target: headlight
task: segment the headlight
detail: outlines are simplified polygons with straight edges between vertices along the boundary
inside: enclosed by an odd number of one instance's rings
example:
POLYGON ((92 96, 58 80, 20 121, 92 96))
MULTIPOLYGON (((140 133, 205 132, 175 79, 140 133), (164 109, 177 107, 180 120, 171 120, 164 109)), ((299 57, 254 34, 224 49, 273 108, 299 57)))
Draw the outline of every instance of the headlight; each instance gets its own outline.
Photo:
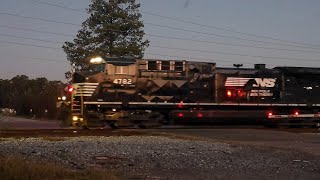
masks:
POLYGON ((73 116, 72 120, 74 121, 78 121, 78 117, 77 116, 73 116))

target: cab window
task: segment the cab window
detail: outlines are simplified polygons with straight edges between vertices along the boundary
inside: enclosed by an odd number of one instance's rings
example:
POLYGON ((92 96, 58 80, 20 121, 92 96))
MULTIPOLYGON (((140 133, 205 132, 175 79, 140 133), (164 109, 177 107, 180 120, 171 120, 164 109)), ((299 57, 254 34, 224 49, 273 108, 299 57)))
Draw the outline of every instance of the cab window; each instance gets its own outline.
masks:
POLYGON ((91 65, 90 67, 90 71, 95 72, 104 72, 105 70, 105 64, 94 64, 96 65, 91 65))

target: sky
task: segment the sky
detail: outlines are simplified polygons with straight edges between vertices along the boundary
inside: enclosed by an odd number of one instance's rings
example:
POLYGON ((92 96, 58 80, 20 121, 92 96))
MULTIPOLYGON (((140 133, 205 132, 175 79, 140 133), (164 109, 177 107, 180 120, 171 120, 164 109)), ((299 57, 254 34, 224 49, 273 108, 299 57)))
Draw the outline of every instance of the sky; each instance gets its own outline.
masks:
MULTIPOLYGON (((142 19, 145 24, 146 39, 150 40, 150 47, 146 50, 144 58, 171 59, 182 59, 187 60, 213 62, 222 67, 231 67, 235 64, 244 64, 244 67, 252 67, 256 63, 265 63, 269 69, 278 66, 320 67, 320 25, 319 21, 320 13, 320 0, 303 1, 299 0, 161 0, 138 0, 141 4, 142 19), (176 21, 168 18, 178 19, 181 21, 176 21), (161 16, 150 15, 150 13, 156 14, 161 16), (170 18, 159 17, 165 16, 170 18)), ((72 41, 77 32, 82 27, 78 26, 89 16, 85 12, 75 11, 47 5, 38 2, 45 2, 75 9, 84 10, 89 6, 91 0, 1 0, 0 5, 0 79, 5 79, 24 74, 31 78, 44 77, 50 80, 58 80, 65 81, 64 73, 71 68, 62 49, 63 42, 72 41), (18 17, 13 15, 17 15, 62 22, 58 23, 18 17)))

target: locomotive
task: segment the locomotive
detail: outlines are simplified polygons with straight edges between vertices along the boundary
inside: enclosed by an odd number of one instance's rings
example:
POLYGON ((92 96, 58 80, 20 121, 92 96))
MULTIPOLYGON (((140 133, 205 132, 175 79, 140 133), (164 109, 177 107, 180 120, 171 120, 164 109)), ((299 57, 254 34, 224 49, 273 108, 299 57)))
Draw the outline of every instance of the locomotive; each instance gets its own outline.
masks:
POLYGON ((73 73, 72 84, 66 89, 70 93, 69 110, 69 124, 74 125, 86 126, 107 124, 112 127, 137 125, 141 127, 156 126, 163 124, 173 124, 178 122, 199 121, 217 122, 220 120, 233 123, 240 119, 252 120, 260 123, 275 124, 282 123, 298 124, 303 123, 313 125, 320 122, 320 68, 296 67, 277 67, 270 69, 266 68, 264 64, 255 64, 253 68, 230 67, 232 68, 217 67, 215 63, 178 60, 138 59, 123 57, 98 57, 91 60, 91 64, 88 69, 73 73))

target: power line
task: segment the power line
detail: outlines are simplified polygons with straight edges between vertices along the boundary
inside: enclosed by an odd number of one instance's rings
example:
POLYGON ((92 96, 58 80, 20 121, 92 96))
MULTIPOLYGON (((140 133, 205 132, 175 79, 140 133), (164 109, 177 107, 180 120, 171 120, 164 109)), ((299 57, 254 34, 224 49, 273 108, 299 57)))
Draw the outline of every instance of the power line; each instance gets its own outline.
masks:
POLYGON ((139 11, 145 14, 152 15, 150 16, 155 16, 163 18, 172 20, 186 23, 200 26, 204 27, 211 28, 228 32, 231 32, 244 35, 250 36, 267 39, 273 40, 290 43, 299 44, 307 46, 316 46, 320 47, 320 45, 314 45, 300 42, 285 40, 278 38, 276 38, 265 36, 249 33, 242 32, 230 29, 222 28, 210 25, 202 24, 186 20, 178 18, 166 16, 149 12, 143 11, 139 11))
MULTIPOLYGON (((3 41, 0 40, 0 43, 6 43, 19 45, 26 46, 34 47, 43 48, 54 49, 54 50, 58 49, 58 48, 43 46, 34 45, 30 44, 18 43, 13 42, 3 41)), ((58 62, 58 60, 45 59, 41 58, 33 58, 36 59, 47 61, 51 61, 58 62)), ((195 59, 200 59, 198 58, 192 58, 195 59)), ((226 61, 220 61, 223 62, 228 62, 226 61)), ((144 53, 147 54, 149 53, 144 53)), ((154 54, 149 54, 152 55, 154 54)), ((166 55, 161 55, 164 56, 166 55)), ((208 60, 210 59, 205 59, 208 60)), ((175 57, 177 57, 176 55, 175 57)), ((59 62, 61 62, 60 60, 59 62)))
POLYGON ((39 18, 36 17, 24 16, 17 14, 8 13, 0 12, 0 15, 4 15, 18 17, 26 19, 30 19, 49 22, 61 24, 63 24, 77 26, 81 26, 81 25, 73 23, 67 22, 58 21, 54 20, 39 18))
MULTIPOLYGON (((219 62, 229 62, 233 63, 235 61, 225 60, 219 60, 206 58, 196 57, 180 56, 164 54, 146 53, 144 54, 148 55, 165 56, 170 57, 174 57, 184 59, 190 59, 199 60, 219 62)), ((14 42, 0 41, 0 43, 4 43, 15 44, 25 46, 36 47, 41 48, 58 49, 58 48, 43 46, 34 45, 30 44, 16 43, 14 42)), ((63 63, 62 61, 50 59, 39 58, 27 57, 22 57, 25 58, 36 59, 51 62, 56 62, 63 63)), ((319 62, 316 60, 309 60, 299 59, 295 59, 293 60, 306 61, 312 61, 319 62)), ((256 63, 246 62, 244 63, 249 64, 254 64, 256 63)), ((166 49, 178 49, 176 48, 169 48, 169 47, 166 49)), ((178 48, 181 50, 186 50, 190 51, 187 49, 182 49, 178 48)), ((265 58, 274 58, 272 57, 262 57, 265 58)), ((247 55, 242 55, 245 56, 247 55)), ((256 56, 259 57, 261 56, 256 56)))
MULTIPOLYGON (((16 57, 32 60, 40 60, 36 62, 52 62, 63 63, 67 63, 60 60, 49 59, 43 58, 32 57, 22 56, 18 56, 16 57)), ((28 61, 31 62, 35 62, 33 61, 28 61)))
MULTIPOLYGON (((218 42, 213 41, 199 40, 187 38, 182 38, 170 36, 155 35, 153 34, 146 33, 144 34, 153 37, 163 38, 168 39, 172 39, 179 40, 196 42, 205 43, 217 44, 230 46, 241 47, 246 47, 262 49, 271 50, 288 51, 299 52, 316 53, 320 53, 320 52, 315 51, 311 51, 294 49, 275 48, 270 47, 254 46, 239 44, 228 43, 218 42)), ((34 29, 22 28, 10 26, 2 25, 0 25, 0 27, 5 27, 5 28, 21 30, 40 33, 57 35, 70 37, 74 37, 74 35, 68 34, 58 33, 47 31, 43 31, 34 29)), ((52 42, 54 43, 58 43, 62 44, 59 42, 52 42)), ((4 36, 8 36, 10 35, 6 35, 2 34, 4 36)), ((25 38, 28 39, 33 39, 31 38, 25 38)))
MULTIPOLYGON (((0 39, 0 43, 6 43, 19 45, 24 46, 36 47, 41 48, 45 48, 57 50, 58 48, 51 47, 45 46, 31 45, 33 44, 18 43, 5 41, 1 41, 0 39)), ((208 60, 213 60, 211 59, 196 58, 192 57, 193 58, 188 57, 174 56, 170 56, 172 57, 176 57, 190 59, 208 60)), ((33 58, 36 59, 48 61, 53 61, 58 62, 59 60, 44 59, 42 58, 33 58)), ((152 55, 169 56, 169 55, 158 54, 144 53, 147 54, 152 55)), ((220 60, 215 60, 218 62, 232 62, 234 61, 220 60)))
MULTIPOLYGON (((278 45, 288 46, 302 48, 316 49, 319 50, 319 48, 315 48, 300 46, 283 44, 277 43, 267 42, 265 41, 251 40, 243 38, 233 37, 231 36, 219 35, 211 33, 207 33, 198 31, 188 30, 180 28, 172 27, 164 25, 160 25, 152 23, 144 23, 147 24, 153 25, 155 26, 165 28, 173 29, 181 31, 188 32, 196 33, 206 35, 222 37, 231 38, 241 40, 256 42, 271 44, 278 45)), ((0 13, 1 14, 2 14, 19 17, 22 18, 37 20, 50 22, 66 24, 70 25, 79 26, 81 26, 73 23, 62 22, 60 21, 50 20, 39 18, 24 16, 14 14, 6 13, 0 13)), ((116 32, 126 33, 126 31, 115 30, 111 29, 104 29, 104 30, 116 32)))
POLYGON ((74 35, 68 34, 58 33, 46 31, 44 31, 33 29, 23 28, 11 26, 4 25, 0 25, 0 27, 6 27, 4 28, 14 29, 27 31, 34 32, 49 34, 59 35, 63 36, 74 37, 74 35))
MULTIPOLYGON (((5 15, 17 17, 25 19, 39 20, 40 21, 51 22, 60 24, 71 25, 79 27, 81 27, 81 25, 72 23, 59 21, 47 19, 40 18, 27 16, 17 15, 19 14, 6 13, 0 12, 0 15, 5 15)), ((127 31, 123 31, 111 29, 105 29, 103 30, 110 31, 123 33, 127 33, 127 31)))
MULTIPOLYGON (((316 53, 320 53, 320 52, 314 51, 310 51, 294 49, 276 48, 269 47, 255 46, 246 45, 240 44, 227 43, 211 41, 201 40, 192 39, 188 38, 171 37, 159 35, 154 35, 146 33, 145 35, 162 38, 169 39, 181 40, 186 41, 198 42, 205 43, 217 44, 222 45, 231 46, 242 47, 246 47, 262 49, 271 50, 288 51, 301 52, 316 53)), ((318 48, 313 48, 316 49, 318 48)))
POLYGON ((46 40, 45 40, 34 38, 20 37, 22 36, 9 35, 0 33, 0 36, 12 37, 20 39, 32 40, 36 41, 47 42, 51 43, 62 44, 61 42, 46 40))
MULTIPOLYGON (((209 61, 224 62, 228 62, 232 63, 235 61, 221 60, 217 60, 206 58, 187 57, 180 56, 168 55, 160 54, 148 53, 144 53, 147 55, 154 55, 161 56, 174 57, 184 59, 204 60, 209 61)), ((24 58, 32 60, 39 60, 47 62, 51 62, 66 63, 60 60, 49 59, 43 58, 29 57, 25 56, 21 56, 19 57, 24 58)), ((255 63, 245 62, 248 64, 253 64, 255 63)))
POLYGON ((20 43, 8 41, 4 41, 0 40, 0 43, 14 44, 17 45, 27 46, 34 47, 43 48, 57 50, 61 50, 61 48, 57 48, 53 47, 43 46, 30 44, 20 43))
MULTIPOLYGON (((152 47, 166 49, 172 49, 186 51, 199 52, 204 53, 219 54, 237 56, 251 57, 258 58, 275 59, 287 60, 300 61, 301 61, 320 62, 320 60, 313 60, 303 59, 291 58, 281 57, 265 56, 251 55, 245 54, 241 54, 225 52, 211 51, 201 50, 191 49, 179 48, 163 46, 153 46, 153 45, 149 47, 152 47)), ((60 48, 58 48, 43 46, 27 44, 12 42, 4 41, 0 41, 0 42, 5 43, 21 45, 31 46, 44 48, 55 49, 59 49, 60 51, 60 48)), ((35 39, 34 39, 32 40, 37 40, 35 39)))
POLYGON ((254 40, 250 39, 242 38, 231 36, 222 35, 211 33, 201 32, 199 31, 189 30, 181 28, 173 27, 165 25, 161 25, 152 23, 144 23, 147 24, 163 28, 172 29, 185 32, 190 32, 205 35, 221 37, 225 38, 236 39, 245 41, 256 42, 268 44, 278 45, 285 46, 295 47, 299 48, 303 48, 318 49, 319 51, 320 47, 316 48, 309 47, 303 46, 292 45, 279 43, 268 42, 266 41, 254 40))
MULTIPOLYGON (((148 23, 144 23, 147 24, 159 27, 164 28, 172 29, 187 32, 198 33, 198 34, 214 36, 220 37, 229 38, 247 41, 264 43, 269 44, 278 45, 295 47, 302 48, 306 48, 315 49, 319 50, 319 48, 315 48, 300 46, 284 44, 268 42, 264 41, 254 40, 243 38, 236 37, 230 36, 221 35, 210 33, 202 32, 198 31, 188 30, 180 28, 173 27, 169 26, 156 24, 147 22, 148 23)), ((4 13, 0 13, 0 14, 18 17, 28 19, 38 20, 43 21, 49 22, 58 23, 76 26, 80 26, 80 25, 72 23, 65 22, 52 20, 40 18, 26 16, 16 15, 18 14, 4 13)), ((115 30, 111 29, 106 29, 104 30, 110 31, 124 33, 126 33, 126 31, 115 30)))
MULTIPOLYGON (((241 54, 225 52, 211 51, 201 50, 191 49, 179 48, 163 46, 149 46, 152 47, 166 49, 172 49, 186 51, 199 52, 204 53, 219 54, 237 56, 252 57, 256 58, 275 59, 287 60, 298 61, 306 61, 315 62, 319 62, 320 60, 298 59, 296 58, 276 57, 272 56, 261 56, 255 55, 241 54)), ((62 50, 59 48, 57 48, 45 46, 36 45, 20 43, 5 41, 0 41, 0 42, 5 43, 20 45, 37 47, 44 48, 53 49, 58 50, 56 49, 62 50)), ((14 38, 18 38, 17 36, 14 38)), ((37 39, 32 39, 35 40, 37 39)))
MULTIPOLYGON (((199 26, 204 27, 220 30, 228 32, 231 32, 244 35, 250 36, 267 39, 284 42, 290 43, 303 45, 306 46, 313 46, 320 47, 320 45, 316 45, 310 44, 294 41, 284 40, 279 38, 275 38, 266 36, 259 35, 251 33, 242 32, 230 29, 223 28, 215 26, 205 24, 201 24, 199 23, 186 20, 179 18, 171 17, 154 13, 149 12, 140 10, 141 13, 146 14, 153 16, 162 17, 160 18, 168 19, 185 23, 199 26)), ((65 6, 49 3, 44 2, 36 0, 30 0, 37 3, 38 3, 61 8, 65 9, 70 10, 81 12, 86 12, 86 11, 78 9, 72 8, 65 6)), ((236 37, 230 36, 223 36, 226 38, 234 38, 236 37)), ((287 44, 283 44, 275 43, 273 44, 280 45, 289 45, 287 44)), ((271 42, 261 41, 260 41, 259 42, 264 43, 269 43, 271 42)), ((253 40, 246 40, 251 41, 258 42, 258 41, 253 40)), ((245 40, 245 38, 242 38, 238 40, 245 40)), ((153 25, 153 24, 148 23, 148 24, 153 25)), ((300 46, 295 46, 298 47, 300 46)))
POLYGON ((307 61, 316 62, 320 62, 320 60, 314 60, 302 59, 292 58, 280 57, 264 56, 260 56, 244 54, 240 54, 224 52, 210 51, 201 50, 189 49, 179 48, 163 46, 150 46, 153 47, 165 49, 170 49, 186 51, 200 52, 204 53, 219 54, 229 55, 236 56, 252 57, 257 58, 275 59, 289 60, 296 61, 307 61))
MULTIPOLYGON (((317 60, 308 60, 302 59, 284 58, 274 57, 258 56, 254 56, 239 54, 235 54, 223 52, 208 52, 210 53, 216 53, 228 55, 235 55, 240 56, 255 57, 264 58, 281 59, 291 60, 308 61, 319 61, 317 60)), ((25 16, 16 15, 8 13, 0 13, 1 14, 3 14, 21 17, 23 18, 34 19, 43 21, 47 21, 51 22, 67 24, 75 25, 77 24, 63 22, 52 20, 48 20, 40 18, 29 17, 25 16)), ((179 48, 175 48, 175 49, 182 50, 194 51, 201 52, 205 52, 201 50, 199 50, 183 49, 179 48)), ((20 43, 8 42, 2 41, 0 42, 7 43, 21 45, 29 45, 27 44, 20 43)), ((34 45, 30 45, 30 46, 46 48, 50 48, 53 49, 53 48, 52 47, 38 46, 34 45)), ((158 25, 154 24, 157 26, 165 27, 169 27, 168 26, 158 25)), ((186 31, 186 30, 179 28, 174 28, 176 29, 186 31)), ((112 31, 123 32, 125 31, 109 30, 112 31)), ((166 47, 158 47, 161 48, 168 48, 166 47)), ((54 49, 58 49, 59 48, 54 48, 54 49)), ((170 27, 168 28, 173 28, 171 27, 170 27)), ((172 48, 171 48, 169 49, 174 49, 172 48)), ((78 24, 77 26, 79 26, 78 24)), ((195 32, 197 32, 196 30, 195 32)), ((202 31, 201 33, 203 33, 202 31)), ((207 52, 209 51, 206 51, 207 52)))
POLYGON ((36 0, 30 0, 36 3, 45 4, 45 5, 57 7, 70 10, 74 11, 83 12, 87 12, 84 10, 78 9, 64 6, 56 4, 49 3, 36 0))

